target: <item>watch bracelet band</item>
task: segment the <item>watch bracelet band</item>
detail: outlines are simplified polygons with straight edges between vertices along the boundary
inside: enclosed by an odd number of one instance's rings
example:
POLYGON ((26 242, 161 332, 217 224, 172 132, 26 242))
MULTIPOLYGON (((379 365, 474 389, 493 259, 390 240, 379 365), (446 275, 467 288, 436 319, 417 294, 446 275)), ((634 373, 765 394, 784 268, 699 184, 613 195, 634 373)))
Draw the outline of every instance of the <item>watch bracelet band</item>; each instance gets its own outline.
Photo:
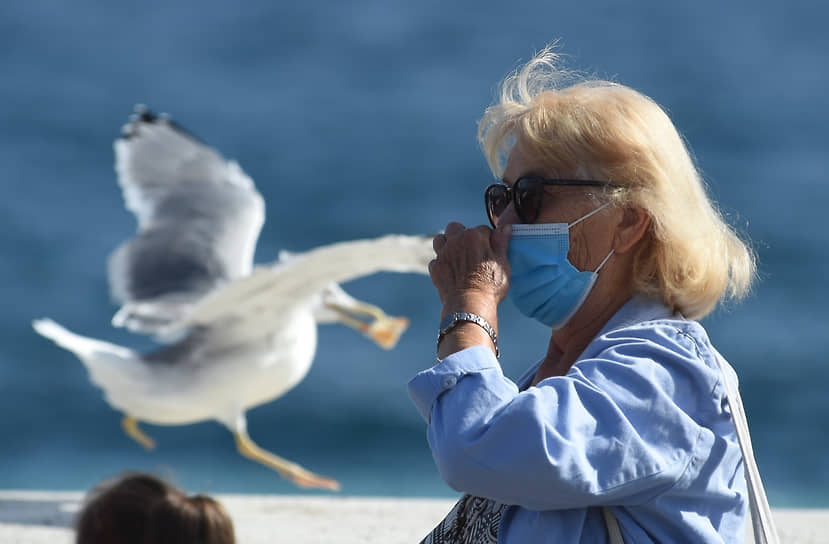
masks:
POLYGON ((497 334, 491 325, 482 317, 476 314, 467 312, 456 312, 449 315, 441 322, 437 342, 438 347, 443 338, 453 329, 462 322, 468 322, 473 323, 479 326, 488 334, 494 345, 496 358, 500 358, 500 350, 498 346, 497 334))

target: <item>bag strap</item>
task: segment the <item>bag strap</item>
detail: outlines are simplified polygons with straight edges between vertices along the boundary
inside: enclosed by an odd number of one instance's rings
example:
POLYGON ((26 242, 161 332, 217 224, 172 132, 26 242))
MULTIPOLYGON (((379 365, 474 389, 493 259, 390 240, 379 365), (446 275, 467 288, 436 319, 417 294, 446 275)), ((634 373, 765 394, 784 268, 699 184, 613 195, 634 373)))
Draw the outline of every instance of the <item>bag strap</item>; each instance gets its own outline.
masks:
POLYGON ((618 520, 609 507, 603 507, 602 512, 610 540, 610 544, 624 544, 624 540, 619 525, 618 520))
POLYGON ((720 356, 716 353, 715 358, 722 374, 724 387, 728 403, 731 410, 744 462, 745 474, 755 542, 759 544, 779 544, 779 538, 776 531, 770 508, 755 459, 744 409, 738 388, 732 388, 727 375, 724 364, 720 356))

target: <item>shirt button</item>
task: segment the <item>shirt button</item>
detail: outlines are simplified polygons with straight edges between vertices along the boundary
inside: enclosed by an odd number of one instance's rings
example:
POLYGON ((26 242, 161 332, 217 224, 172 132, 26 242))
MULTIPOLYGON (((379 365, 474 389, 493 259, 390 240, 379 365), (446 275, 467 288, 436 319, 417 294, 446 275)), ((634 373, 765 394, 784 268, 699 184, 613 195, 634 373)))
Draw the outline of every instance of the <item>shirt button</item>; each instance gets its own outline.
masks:
POLYGON ((447 375, 442 378, 441 382, 441 386, 445 389, 450 389, 454 387, 457 383, 457 378, 453 375, 447 375))

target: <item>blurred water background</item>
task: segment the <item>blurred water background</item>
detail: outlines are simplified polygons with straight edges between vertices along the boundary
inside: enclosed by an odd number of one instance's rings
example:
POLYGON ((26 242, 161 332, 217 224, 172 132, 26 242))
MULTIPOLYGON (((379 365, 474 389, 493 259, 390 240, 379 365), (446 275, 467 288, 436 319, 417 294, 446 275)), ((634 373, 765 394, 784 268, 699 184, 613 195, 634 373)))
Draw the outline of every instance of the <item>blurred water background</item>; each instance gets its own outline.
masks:
MULTIPOLYGON (((268 470, 237 455, 228 430, 213 422, 175 428, 145 426, 160 446, 147 453, 120 431, 119 420, 73 356, 32 333, 30 319, 48 315, 76 332, 134 347, 148 347, 148 341, 112 328, 104 259, 136 229, 115 182, 111 144, 137 101, 170 114, 185 127, 238 162, 254 178, 267 203, 267 220, 257 246, 256 262, 271 262, 279 249, 303 250, 325 243, 384 234, 434 232, 453 219, 472 225, 485 222, 481 191, 492 179, 476 144, 476 124, 503 76, 555 38, 572 66, 643 90, 666 108, 687 140, 728 220, 755 242, 762 278, 750 299, 704 320, 712 339, 739 372, 757 456, 773 506, 829 507, 827 318, 829 261, 827 163, 829 112, 828 6, 809 1, 733 3, 587 0, 579 3, 534 0, 458 2, 378 0, 282 2, 156 1, 107 3, 33 0, 0 5, 0 305, 0 488, 82 489, 125 468, 158 471, 194 491, 292 494, 299 491, 268 470)), ((285 397, 248 412, 251 435, 265 447, 342 482, 344 495, 452 496, 435 471, 425 439, 425 427, 406 395, 407 379, 432 362, 439 305, 427 276, 384 274, 346 284, 350 293, 413 321, 396 350, 386 353, 345 327, 323 326, 314 366, 305 380, 285 397)), ((501 326, 504 371, 515 377, 544 352, 547 332, 504 304, 501 326)))

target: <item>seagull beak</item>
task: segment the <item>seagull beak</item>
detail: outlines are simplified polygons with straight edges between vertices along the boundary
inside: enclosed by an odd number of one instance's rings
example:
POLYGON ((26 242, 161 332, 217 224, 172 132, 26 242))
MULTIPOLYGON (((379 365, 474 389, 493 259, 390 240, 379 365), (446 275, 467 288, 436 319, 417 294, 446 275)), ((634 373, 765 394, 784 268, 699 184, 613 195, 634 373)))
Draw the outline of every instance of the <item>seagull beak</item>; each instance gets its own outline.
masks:
POLYGON ((347 307, 336 303, 326 302, 325 306, 337 313, 339 320, 346 325, 362 333, 381 347, 388 350, 394 348, 400 337, 409 325, 409 320, 404 317, 394 317, 386 315, 379 307, 356 301, 353 305, 347 307))

